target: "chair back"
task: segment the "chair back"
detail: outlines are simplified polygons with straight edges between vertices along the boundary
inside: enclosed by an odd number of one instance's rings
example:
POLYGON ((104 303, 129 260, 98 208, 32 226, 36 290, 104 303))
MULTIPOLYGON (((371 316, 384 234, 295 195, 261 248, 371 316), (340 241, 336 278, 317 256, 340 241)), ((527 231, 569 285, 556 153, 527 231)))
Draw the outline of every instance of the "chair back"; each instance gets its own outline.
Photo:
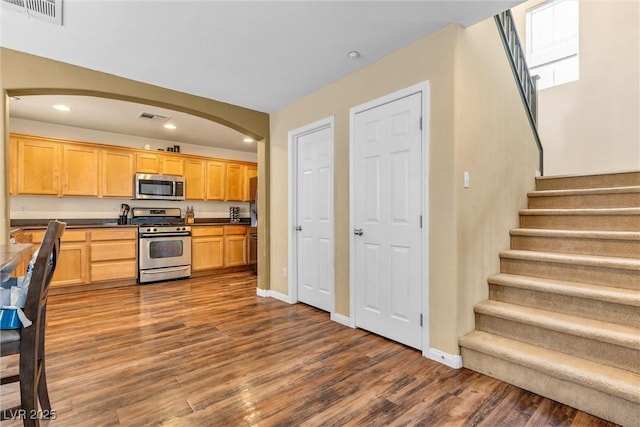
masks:
POLYGON ((38 252, 31 277, 25 303, 23 310, 27 318, 34 323, 31 327, 23 328, 21 332, 21 341, 32 339, 36 342, 43 342, 44 338, 44 327, 45 323, 47 298, 49 286, 58 261, 61 237, 66 227, 66 223, 55 220, 49 222, 38 252))

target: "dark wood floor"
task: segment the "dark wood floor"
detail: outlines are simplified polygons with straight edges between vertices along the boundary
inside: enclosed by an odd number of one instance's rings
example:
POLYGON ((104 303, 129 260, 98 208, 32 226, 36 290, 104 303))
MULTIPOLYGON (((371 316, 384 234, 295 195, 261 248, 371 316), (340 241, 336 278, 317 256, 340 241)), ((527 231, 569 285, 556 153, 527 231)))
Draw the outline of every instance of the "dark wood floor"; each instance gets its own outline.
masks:
MULTIPOLYGON (((350 329, 329 320, 329 314, 301 304, 289 305, 275 299, 256 297, 256 280, 249 273, 237 273, 214 279, 203 278, 50 297, 47 337, 47 362, 50 396, 58 419, 41 423, 45 426, 298 426, 385 425, 470 426, 613 426, 602 420, 466 369, 455 370, 422 357, 419 352, 360 330, 350 329)), ((2 386, 2 406, 17 404, 17 394, 13 386, 2 386)), ((2 370, 15 368, 15 361, 2 361, 2 370)), ((1 426, 20 426, 14 419, 1 426)))

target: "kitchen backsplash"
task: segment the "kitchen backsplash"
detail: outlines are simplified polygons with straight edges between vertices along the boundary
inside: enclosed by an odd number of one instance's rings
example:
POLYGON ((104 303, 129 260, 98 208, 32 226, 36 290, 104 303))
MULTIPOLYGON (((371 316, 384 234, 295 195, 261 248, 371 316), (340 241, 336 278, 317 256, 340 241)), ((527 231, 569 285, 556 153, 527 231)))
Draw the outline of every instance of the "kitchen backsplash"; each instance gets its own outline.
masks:
POLYGON ((10 196, 10 219, 18 219, 85 218, 111 218, 118 219, 121 203, 125 203, 132 207, 180 207, 184 216, 187 206, 194 206, 195 218, 229 218, 229 207, 236 206, 240 207, 240 217, 249 217, 249 202, 241 202, 191 201, 164 201, 120 199, 78 198, 66 197, 62 198, 43 196, 10 196))

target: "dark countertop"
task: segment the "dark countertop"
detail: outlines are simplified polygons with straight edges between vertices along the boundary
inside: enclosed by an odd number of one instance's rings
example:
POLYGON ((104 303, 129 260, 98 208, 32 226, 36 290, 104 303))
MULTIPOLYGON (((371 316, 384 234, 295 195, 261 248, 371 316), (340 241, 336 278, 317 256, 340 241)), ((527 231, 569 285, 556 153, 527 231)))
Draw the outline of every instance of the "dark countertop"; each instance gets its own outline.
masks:
MULTIPOLYGON (((137 225, 131 224, 122 225, 117 223, 117 219, 60 219, 68 224, 66 228, 95 228, 108 227, 137 228, 137 225)), ((13 233, 23 229, 37 229, 46 228, 49 220, 41 219, 24 219, 16 220, 12 219, 10 223, 10 232, 13 233)), ((232 223, 226 218, 196 218, 194 225, 250 225, 250 218, 241 218, 240 222, 236 223, 232 223)))

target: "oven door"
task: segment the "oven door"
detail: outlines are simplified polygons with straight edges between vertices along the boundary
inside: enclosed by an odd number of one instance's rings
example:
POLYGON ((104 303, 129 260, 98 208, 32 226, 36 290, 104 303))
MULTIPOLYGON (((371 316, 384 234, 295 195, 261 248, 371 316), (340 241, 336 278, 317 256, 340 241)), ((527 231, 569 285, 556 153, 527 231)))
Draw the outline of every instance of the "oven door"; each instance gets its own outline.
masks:
POLYGON ((191 265, 191 236, 176 233, 172 234, 141 235, 139 241, 139 266, 140 270, 191 265))

